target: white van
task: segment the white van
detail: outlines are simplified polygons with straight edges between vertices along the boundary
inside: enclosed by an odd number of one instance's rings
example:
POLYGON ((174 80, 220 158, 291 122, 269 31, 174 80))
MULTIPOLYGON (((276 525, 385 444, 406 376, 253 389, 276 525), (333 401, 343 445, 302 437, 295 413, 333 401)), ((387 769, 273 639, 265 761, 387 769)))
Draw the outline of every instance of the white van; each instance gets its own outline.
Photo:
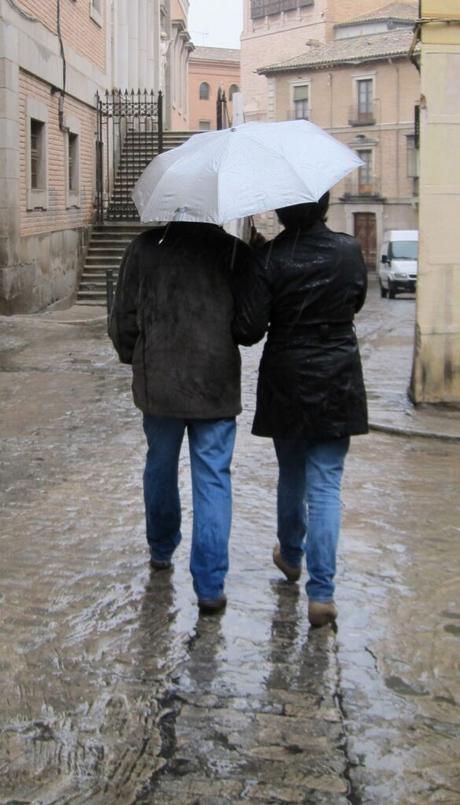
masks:
POLYGON ((384 233, 381 252, 381 259, 378 270, 380 287, 382 297, 394 298, 398 292, 415 292, 418 266, 418 240, 419 234, 417 230, 389 230, 384 233))

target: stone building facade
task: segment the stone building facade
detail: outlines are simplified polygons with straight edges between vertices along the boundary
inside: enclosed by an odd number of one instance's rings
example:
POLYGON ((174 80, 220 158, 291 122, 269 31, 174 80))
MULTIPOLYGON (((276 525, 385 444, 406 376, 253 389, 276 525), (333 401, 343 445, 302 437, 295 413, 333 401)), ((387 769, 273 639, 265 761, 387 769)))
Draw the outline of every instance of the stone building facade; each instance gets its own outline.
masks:
POLYGON ((413 37, 416 8, 409 4, 394 3, 348 22, 335 25, 334 39, 326 43, 312 42, 295 58, 260 69, 267 79, 268 117, 274 120, 305 118, 317 124, 352 148, 363 160, 363 166, 351 176, 336 185, 331 192, 331 206, 329 218, 332 228, 355 234, 360 239, 368 266, 376 269, 379 247, 384 229, 418 229, 417 201, 418 197, 417 158, 414 126, 415 110, 420 94, 419 74, 408 56, 413 37))
POLYGON ((420 230, 419 269, 417 289, 416 342, 412 383, 412 394, 415 402, 460 404, 460 257, 458 239, 458 223, 460 219, 460 162, 458 155, 460 136, 460 5, 457 0, 421 0, 421 92, 420 125, 420 230))
POLYGON ((234 94, 240 91, 240 51, 236 49, 205 47, 196 47, 190 59, 189 66, 189 92, 190 126, 191 130, 203 130, 216 129, 216 103, 219 89, 223 90, 227 99, 230 121, 232 117, 232 99, 234 94))
POLYGON ((96 94, 112 88, 165 90, 165 127, 188 128, 187 65, 192 46, 187 30, 188 0, 138 0, 135 4, 128 0, 0 0, 0 314, 39 310, 55 302, 69 303, 74 297, 94 216, 96 173, 96 94))
MULTIPOLYGON (((247 120, 267 119, 268 112, 267 82, 265 76, 257 72, 264 65, 283 61, 302 52, 309 39, 325 43, 334 38, 334 29, 336 25, 369 12, 373 12, 383 5, 382 0, 243 0, 244 4, 243 32, 241 39, 241 80, 245 106, 245 116, 247 120)), ((413 0, 413 4, 417 6, 417 0, 413 0)))

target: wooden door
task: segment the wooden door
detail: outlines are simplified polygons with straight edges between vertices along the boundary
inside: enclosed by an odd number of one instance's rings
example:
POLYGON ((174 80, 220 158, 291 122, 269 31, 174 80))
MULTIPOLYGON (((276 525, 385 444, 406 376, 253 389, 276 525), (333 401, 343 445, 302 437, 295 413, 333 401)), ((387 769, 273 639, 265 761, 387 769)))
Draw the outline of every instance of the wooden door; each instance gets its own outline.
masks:
POLYGON ((376 257, 377 235, 376 217, 375 213, 354 213, 354 234, 360 243, 366 265, 370 269, 376 270, 376 257))

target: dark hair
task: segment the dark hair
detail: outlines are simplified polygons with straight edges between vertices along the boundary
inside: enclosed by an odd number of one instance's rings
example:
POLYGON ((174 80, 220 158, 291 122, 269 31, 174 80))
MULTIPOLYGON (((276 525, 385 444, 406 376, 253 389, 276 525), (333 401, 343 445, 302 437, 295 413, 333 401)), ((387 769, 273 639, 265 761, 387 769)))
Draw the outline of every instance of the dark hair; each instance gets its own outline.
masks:
POLYGON ((326 221, 329 204, 329 192, 327 192, 316 203, 303 203, 280 208, 275 211, 281 223, 286 230, 299 229, 308 229, 318 221, 326 221))

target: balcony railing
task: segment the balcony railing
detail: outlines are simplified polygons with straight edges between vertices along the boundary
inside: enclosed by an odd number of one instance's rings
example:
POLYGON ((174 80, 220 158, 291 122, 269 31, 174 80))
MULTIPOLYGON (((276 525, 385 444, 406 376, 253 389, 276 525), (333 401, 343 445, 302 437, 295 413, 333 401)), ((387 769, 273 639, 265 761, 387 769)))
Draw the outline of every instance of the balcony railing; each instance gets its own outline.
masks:
POLYGON ((362 178, 357 176, 345 178, 344 187, 344 197, 374 197, 372 198, 381 197, 381 182, 380 177, 372 177, 362 178))
POLYGON ((285 121, 286 120, 310 120, 311 118, 311 111, 310 109, 304 114, 299 117, 299 113, 295 111, 295 110, 291 108, 286 113, 285 121))
POLYGON ((375 106, 373 103, 370 109, 366 110, 361 110, 357 104, 355 104, 349 108, 349 114, 348 118, 350 126, 365 126, 374 125, 376 122, 375 106))

